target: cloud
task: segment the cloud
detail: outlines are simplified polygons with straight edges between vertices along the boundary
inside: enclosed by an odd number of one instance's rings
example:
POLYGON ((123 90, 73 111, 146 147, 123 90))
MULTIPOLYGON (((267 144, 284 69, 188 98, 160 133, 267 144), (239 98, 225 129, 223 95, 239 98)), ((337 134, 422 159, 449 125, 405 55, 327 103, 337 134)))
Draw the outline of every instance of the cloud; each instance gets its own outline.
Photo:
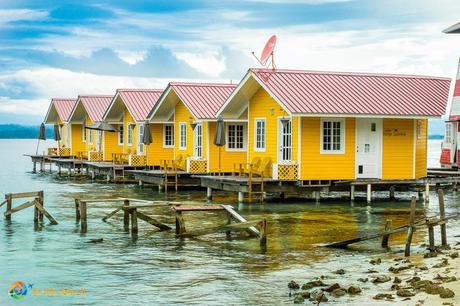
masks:
POLYGON ((21 9, 0 9, 0 24, 4 24, 18 21, 22 21, 41 20, 47 18, 49 14, 46 10, 41 10, 21 9))

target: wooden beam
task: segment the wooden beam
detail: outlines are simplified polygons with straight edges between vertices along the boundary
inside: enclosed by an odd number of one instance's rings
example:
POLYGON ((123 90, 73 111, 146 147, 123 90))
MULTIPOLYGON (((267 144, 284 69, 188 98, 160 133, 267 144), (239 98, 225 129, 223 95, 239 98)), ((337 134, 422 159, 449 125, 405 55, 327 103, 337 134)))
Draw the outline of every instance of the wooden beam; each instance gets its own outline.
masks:
POLYGON ((172 207, 173 210, 178 211, 208 211, 221 210, 225 210, 225 208, 221 205, 176 205, 172 207))
POLYGON ((108 219, 112 217, 118 212, 122 210, 122 207, 119 207, 102 218, 102 221, 106 222, 107 220, 108 219))
MULTIPOLYGON (((388 234, 384 234, 382 237, 381 247, 387 248, 388 246, 389 239, 390 235, 388 234)), ((387 219, 385 225, 384 232, 388 232, 390 230, 391 224, 391 220, 387 219)))
MULTIPOLYGON (((442 189, 438 189, 439 206, 440 218, 441 221, 445 219, 444 191, 442 189)), ((441 242, 442 246, 447 246, 447 245, 446 224, 441 224, 440 226, 441 238, 441 242)))
POLYGON ((130 210, 131 220, 131 232, 132 236, 137 236, 138 232, 137 212, 137 210, 138 209, 134 208, 130 210))
POLYGON ((32 192, 14 193, 10 193, 12 199, 24 198, 31 197, 39 197, 40 193, 40 191, 35 191, 37 192, 32 192))
POLYGON ((81 227, 80 233, 86 233, 87 231, 87 203, 84 201, 80 201, 80 206, 81 224, 80 223, 81 227))
POLYGON ((138 218, 158 228, 162 231, 166 230, 170 230, 173 229, 169 226, 160 222, 145 214, 141 212, 137 211, 137 218, 138 218))
MULTIPOLYGON (((232 206, 228 205, 222 205, 225 209, 233 218, 239 222, 244 223, 242 222, 247 222, 247 220, 235 211, 232 206)), ((260 232, 253 226, 248 228, 248 233, 255 236, 260 237, 260 232)))
POLYGON ((53 225, 57 225, 58 223, 49 213, 49 212, 44 209, 42 205, 36 202, 35 201, 35 205, 39 211, 45 215, 53 225))
MULTIPOLYGON (((129 231, 129 218, 130 218, 129 214, 129 210, 125 209, 124 211, 124 215, 123 219, 124 229, 125 231, 129 231)), ((124 200, 124 206, 130 206, 130 201, 128 200, 124 200)))
POLYGON ((410 213, 409 226, 406 239, 405 250, 405 256, 410 256, 410 249, 414 231, 415 231, 414 222, 415 218, 416 202, 416 198, 414 195, 411 200, 411 209, 410 213))
POLYGON ((32 200, 24 203, 13 208, 12 208, 4 213, 5 216, 8 216, 14 213, 22 210, 31 206, 35 205, 36 200, 32 200))
POLYGON ((238 223, 228 224, 212 227, 211 227, 195 230, 192 232, 184 232, 177 235, 184 237, 191 237, 202 236, 218 232, 222 232, 233 231, 238 232, 238 231, 242 232, 246 232, 249 227, 253 227, 262 222, 260 221, 249 221, 251 222, 238 223))

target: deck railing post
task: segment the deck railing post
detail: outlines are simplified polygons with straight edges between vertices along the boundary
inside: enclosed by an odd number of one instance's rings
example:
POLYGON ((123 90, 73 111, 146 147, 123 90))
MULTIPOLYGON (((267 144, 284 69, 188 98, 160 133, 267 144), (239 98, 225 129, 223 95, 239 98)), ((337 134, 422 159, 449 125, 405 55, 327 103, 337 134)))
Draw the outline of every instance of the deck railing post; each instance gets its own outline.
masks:
POLYGON ((75 206, 76 220, 77 224, 79 222, 81 218, 80 209, 80 201, 79 199, 75 199, 75 206))
POLYGON ((442 246, 446 246, 447 244, 446 226, 445 222, 445 218, 444 193, 443 189, 438 189, 439 206, 440 216, 441 225, 440 226, 441 238, 441 242, 442 246))
POLYGON ((87 203, 83 201, 80 201, 80 207, 81 221, 80 226, 81 224, 81 233, 86 233, 87 231, 87 203))
POLYGON ((405 256, 410 256, 410 250, 413 234, 415 229, 414 225, 416 206, 416 198, 414 195, 411 200, 411 207, 409 224, 408 233, 407 233, 405 249, 405 256))
POLYGON ((124 200, 124 208, 123 213, 124 211, 124 216, 123 220, 124 228, 125 231, 129 231, 129 224, 130 214, 129 210, 130 202, 129 200, 124 200))
POLYGON ((131 210, 130 208, 131 222, 131 233, 133 237, 137 236, 138 232, 137 212, 137 208, 132 208, 131 210))
MULTIPOLYGON (((38 194, 38 202, 44 209, 44 193, 43 191, 39 191, 38 194)), ((44 215, 40 210, 39 213, 39 221, 43 223, 44 215)))

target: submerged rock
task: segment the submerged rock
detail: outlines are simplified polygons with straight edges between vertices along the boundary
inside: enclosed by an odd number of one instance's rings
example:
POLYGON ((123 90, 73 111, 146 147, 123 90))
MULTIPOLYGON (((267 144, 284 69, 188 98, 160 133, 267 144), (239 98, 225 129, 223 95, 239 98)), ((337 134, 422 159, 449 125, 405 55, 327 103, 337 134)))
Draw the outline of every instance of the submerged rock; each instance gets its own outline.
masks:
POLYGON ((288 288, 291 289, 299 289, 300 287, 298 283, 297 283, 293 280, 291 280, 288 284, 288 288))
POLYGON ((456 295, 455 294, 451 289, 447 288, 441 287, 442 288, 440 293, 440 297, 443 298, 452 298, 456 295))
POLYGON ((391 280, 391 277, 390 277, 386 275, 381 275, 376 277, 371 281, 374 283, 383 283, 387 282, 391 280))
POLYGON ((399 277, 395 277, 393 281, 393 283, 398 284, 402 282, 402 281, 399 277))
POLYGON ((455 281, 458 279, 454 276, 441 276, 440 274, 436 274, 438 275, 433 279, 439 280, 445 283, 455 281))
POLYGON ((327 302, 328 300, 322 289, 317 289, 310 293, 310 300, 312 301, 323 302, 327 302))
POLYGON ((103 242, 103 238, 99 238, 97 239, 91 239, 86 242, 87 243, 101 243, 103 242))
POLYGON ((360 287, 352 285, 352 286, 349 287, 348 290, 347 290, 350 295, 355 295, 361 293, 361 291, 362 291, 360 287))
POLYGON ((372 298, 374 299, 377 300, 382 300, 384 299, 389 300, 393 300, 394 298, 392 294, 388 294, 380 293, 376 295, 372 298))
POLYGON ((301 288, 303 290, 308 290, 313 288, 313 284, 312 286, 310 283, 306 283, 302 285, 301 288))
POLYGON ((442 291, 442 287, 437 285, 431 284, 429 284, 424 287, 424 291, 428 294, 435 295, 440 294, 442 291))
POLYGON ((428 270, 428 267, 425 265, 421 265, 423 266, 419 266, 418 269, 422 270, 420 271, 424 271, 428 270))
POLYGON ((368 282, 368 278, 358 278, 357 280, 363 283, 364 283, 368 282))
POLYGON ((312 280, 314 281, 310 281, 305 284, 307 284, 312 285, 310 286, 314 287, 329 286, 321 281, 323 280, 312 280))
POLYGON ((419 280, 419 281, 412 283, 413 288, 416 289, 418 289, 425 290, 423 289, 429 285, 431 285, 433 284, 432 281, 428 280, 419 280))
POLYGON ((397 290, 396 294, 398 295, 396 296, 403 297, 411 297, 415 295, 416 294, 411 291, 407 289, 400 289, 398 290, 397 290))
POLYGON ((448 266, 449 264, 448 260, 445 258, 443 258, 441 262, 437 264, 433 265, 433 268, 440 268, 448 266))
POLYGON ((332 273, 342 275, 346 273, 344 269, 339 269, 335 271, 332 273))
POLYGON ((389 271, 396 274, 397 273, 399 273, 401 271, 407 270, 413 267, 413 265, 411 264, 407 265, 398 267, 391 267, 387 270, 389 271))
POLYGON ((347 290, 343 288, 338 288, 334 290, 333 290, 331 294, 335 297, 339 297, 343 296, 347 294, 347 290))
POLYGON ((369 274, 375 273, 378 273, 378 271, 373 269, 369 269, 365 272, 369 274))
POLYGON ((294 298, 294 304, 303 304, 305 300, 305 298, 303 298, 303 297, 299 295, 295 295, 294 298))
POLYGON ((459 252, 453 252, 449 254, 449 258, 450 256, 453 260, 454 259, 459 257, 459 252))
POLYGON ((335 283, 325 289, 324 290, 324 291, 331 292, 332 292, 337 289, 341 288, 339 284, 337 283, 335 283))
POLYGON ((370 260, 370 261, 369 263, 373 265, 376 265, 381 264, 382 261, 381 258, 376 258, 378 259, 374 259, 370 260))

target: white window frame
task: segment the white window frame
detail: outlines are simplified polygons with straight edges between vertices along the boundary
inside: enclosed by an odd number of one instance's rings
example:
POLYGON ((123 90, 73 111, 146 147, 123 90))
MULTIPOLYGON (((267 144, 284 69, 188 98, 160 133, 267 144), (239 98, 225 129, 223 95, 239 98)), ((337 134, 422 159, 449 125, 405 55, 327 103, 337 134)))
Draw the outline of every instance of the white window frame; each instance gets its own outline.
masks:
POLYGON ((254 121, 254 151, 257 152, 265 152, 266 150, 266 128, 267 130, 266 118, 255 118, 254 121), (261 136, 261 142, 263 143, 263 147, 258 147, 258 122, 263 123, 263 132, 264 132, 261 136))
POLYGON ((86 130, 86 126, 84 122, 82 125, 82 142, 85 143, 86 143, 87 137, 86 130))
POLYGON ((123 145, 124 141, 124 126, 122 125, 121 124, 118 130, 118 136, 117 134, 118 141, 118 145, 121 146, 123 145))
POLYGON ((182 150, 186 150, 187 148, 187 123, 185 122, 180 122, 179 125, 179 149, 182 150))
MULTIPOLYGON (((345 124, 345 119, 343 118, 321 118, 320 123, 320 154, 345 154, 345 133, 346 129, 345 124), (340 124, 340 141, 341 149, 339 150, 332 150, 334 149, 326 150, 324 148, 324 141, 323 143, 324 137, 324 130, 323 125, 324 127, 324 122, 339 122, 340 124)), ((332 141, 330 145, 333 145, 332 141)), ((331 137, 333 137, 332 134, 331 137)))
POLYGON ((170 123, 172 124, 163 124, 163 148, 173 148, 174 146, 174 124, 170 123), (166 144, 166 133, 167 127, 171 127, 171 142, 170 144, 166 144))
MULTIPOLYGON (((226 151, 231 152, 244 152, 248 149, 246 149, 247 143, 247 133, 246 131, 247 127, 245 124, 241 123, 227 123, 226 128, 226 151), (242 144, 243 142, 243 147, 241 148, 230 148, 229 145, 229 140, 230 126, 241 126, 243 127, 242 134, 243 139, 242 144)), ((236 134, 235 136, 235 142, 236 140, 236 134)))
POLYGON ((95 131, 96 135, 96 151, 98 151, 102 146, 101 147, 102 141, 101 143, 102 139, 102 131, 97 130, 95 131))
POLYGON ((137 133, 137 154, 139 155, 143 155, 145 151, 144 149, 144 145, 142 142, 143 136, 145 132, 145 128, 144 124, 138 124, 137 127, 138 128, 137 133))
POLYGON ((127 144, 128 146, 132 146, 133 144, 133 136, 134 124, 130 123, 128 123, 127 126, 127 144))
POLYGON ((194 134, 193 141, 193 157, 196 158, 202 158, 203 156, 203 128, 202 123, 197 123, 193 131, 193 136, 194 134))
POLYGON ((452 134, 453 124, 450 122, 446 122, 445 128, 446 126, 445 133, 444 144, 449 144, 449 146, 452 142, 452 134))

